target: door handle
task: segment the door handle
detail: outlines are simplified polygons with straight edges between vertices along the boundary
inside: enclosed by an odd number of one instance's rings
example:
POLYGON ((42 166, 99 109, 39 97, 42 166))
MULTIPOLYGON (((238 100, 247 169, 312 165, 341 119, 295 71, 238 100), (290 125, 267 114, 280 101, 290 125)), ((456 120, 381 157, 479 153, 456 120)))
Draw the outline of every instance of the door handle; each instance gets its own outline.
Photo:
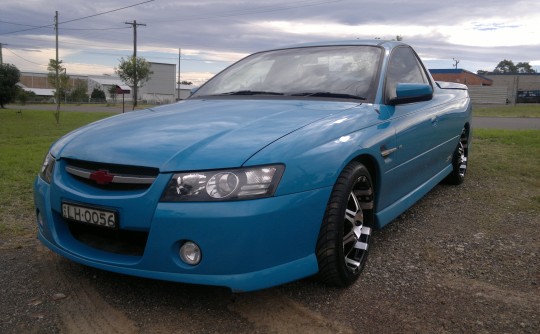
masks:
POLYGON ((385 158, 391 154, 398 150, 398 147, 394 147, 394 148, 387 149, 383 146, 382 148, 381 146, 381 155, 384 159, 385 158))

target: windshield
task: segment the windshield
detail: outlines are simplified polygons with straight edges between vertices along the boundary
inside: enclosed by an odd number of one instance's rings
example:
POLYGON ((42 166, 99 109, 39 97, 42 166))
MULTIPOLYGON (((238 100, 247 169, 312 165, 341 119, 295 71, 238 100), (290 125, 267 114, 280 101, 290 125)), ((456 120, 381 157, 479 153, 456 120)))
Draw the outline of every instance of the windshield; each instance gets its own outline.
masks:
POLYGON ((336 98, 345 98, 370 99, 374 92, 381 53, 381 48, 370 46, 327 46, 323 47, 308 47, 262 52, 247 57, 221 72, 200 88, 192 97, 223 95, 276 95, 336 98))

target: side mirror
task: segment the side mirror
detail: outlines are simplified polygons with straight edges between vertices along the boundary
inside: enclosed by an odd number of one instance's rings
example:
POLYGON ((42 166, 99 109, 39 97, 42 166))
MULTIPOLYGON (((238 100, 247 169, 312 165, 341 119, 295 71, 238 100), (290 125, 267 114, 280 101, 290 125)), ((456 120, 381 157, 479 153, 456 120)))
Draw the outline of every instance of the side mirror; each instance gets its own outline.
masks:
POLYGON ((396 98, 391 99, 390 102, 391 105, 395 105, 409 103, 424 101, 428 101, 432 99, 433 95, 433 90, 432 86, 428 84, 412 83, 398 83, 396 87, 396 98))
POLYGON ((190 96, 194 94, 194 93, 198 91, 199 87, 193 87, 191 90, 190 96))

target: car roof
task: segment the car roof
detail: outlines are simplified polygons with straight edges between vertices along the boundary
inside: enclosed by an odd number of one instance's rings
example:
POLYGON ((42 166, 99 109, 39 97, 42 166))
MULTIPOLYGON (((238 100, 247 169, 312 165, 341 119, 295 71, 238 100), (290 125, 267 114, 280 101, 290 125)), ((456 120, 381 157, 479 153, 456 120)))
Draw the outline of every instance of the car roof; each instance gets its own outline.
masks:
POLYGON ((266 51, 294 48, 308 47, 331 46, 354 46, 358 45, 369 46, 378 46, 383 47, 387 49, 391 49, 399 45, 408 45, 398 41, 387 40, 373 39, 367 40, 346 40, 326 41, 305 43, 290 45, 273 49, 268 50, 266 51))

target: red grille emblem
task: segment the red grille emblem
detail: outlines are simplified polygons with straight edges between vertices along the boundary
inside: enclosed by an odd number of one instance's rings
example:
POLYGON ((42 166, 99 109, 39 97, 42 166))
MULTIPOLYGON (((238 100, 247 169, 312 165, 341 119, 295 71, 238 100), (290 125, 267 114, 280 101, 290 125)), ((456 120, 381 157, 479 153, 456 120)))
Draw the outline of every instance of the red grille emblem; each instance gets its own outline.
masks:
POLYGON ((102 185, 111 183, 114 179, 114 175, 109 173, 107 170, 99 170, 91 173, 89 178, 94 181, 98 184, 102 185))

